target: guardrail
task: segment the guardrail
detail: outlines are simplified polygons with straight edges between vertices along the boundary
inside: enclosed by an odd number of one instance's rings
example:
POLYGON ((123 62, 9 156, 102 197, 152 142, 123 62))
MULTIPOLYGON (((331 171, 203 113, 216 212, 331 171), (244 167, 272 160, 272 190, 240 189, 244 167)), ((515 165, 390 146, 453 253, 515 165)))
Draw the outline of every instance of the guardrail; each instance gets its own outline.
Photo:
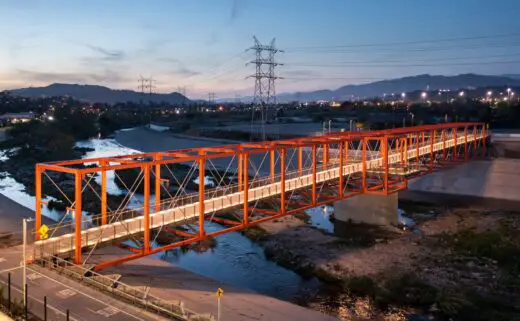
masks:
POLYGON ((165 300, 140 289, 126 284, 122 282, 117 278, 107 276, 93 271, 87 267, 81 265, 77 265, 69 261, 53 255, 43 257, 37 261, 42 266, 50 269, 77 281, 127 302, 131 303, 144 309, 169 318, 173 320, 185 321, 189 320, 208 321, 214 321, 215 319, 211 314, 199 314, 184 307, 184 303, 179 300, 165 300))

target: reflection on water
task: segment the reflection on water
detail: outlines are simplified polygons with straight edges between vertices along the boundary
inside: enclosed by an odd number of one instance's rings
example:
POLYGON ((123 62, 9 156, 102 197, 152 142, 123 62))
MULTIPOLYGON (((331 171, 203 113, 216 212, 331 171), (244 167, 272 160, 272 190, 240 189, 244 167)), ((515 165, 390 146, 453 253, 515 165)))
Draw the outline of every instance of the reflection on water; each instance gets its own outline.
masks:
POLYGON ((334 223, 330 219, 332 214, 334 214, 334 207, 325 205, 321 206, 315 208, 309 209, 304 212, 310 215, 310 224, 329 233, 334 233, 334 223))
MULTIPOLYGON (((238 287, 245 288, 282 299, 293 300, 301 293, 316 289, 319 285, 317 279, 305 280, 295 273, 276 264, 266 259, 263 249, 238 232, 232 232, 217 237, 217 247, 202 254, 194 251, 183 252, 179 249, 169 251, 161 255, 162 259, 204 276, 238 287)), ((204 228, 209 232, 217 231, 221 228, 217 223, 207 222, 204 228)))

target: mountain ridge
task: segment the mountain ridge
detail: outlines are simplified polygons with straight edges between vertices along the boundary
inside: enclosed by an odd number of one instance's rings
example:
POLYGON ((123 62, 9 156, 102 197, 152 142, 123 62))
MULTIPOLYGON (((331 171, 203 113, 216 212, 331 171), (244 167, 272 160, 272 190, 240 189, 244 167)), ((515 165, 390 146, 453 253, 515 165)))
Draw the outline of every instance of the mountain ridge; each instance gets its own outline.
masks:
POLYGON ((31 97, 68 96, 81 100, 93 103, 107 103, 112 104, 117 103, 146 101, 144 102, 163 102, 175 104, 178 103, 185 103, 190 100, 178 92, 166 93, 160 93, 144 94, 132 90, 120 89, 112 89, 104 86, 96 85, 72 84, 54 83, 44 87, 32 87, 9 90, 12 94, 25 97, 31 97))

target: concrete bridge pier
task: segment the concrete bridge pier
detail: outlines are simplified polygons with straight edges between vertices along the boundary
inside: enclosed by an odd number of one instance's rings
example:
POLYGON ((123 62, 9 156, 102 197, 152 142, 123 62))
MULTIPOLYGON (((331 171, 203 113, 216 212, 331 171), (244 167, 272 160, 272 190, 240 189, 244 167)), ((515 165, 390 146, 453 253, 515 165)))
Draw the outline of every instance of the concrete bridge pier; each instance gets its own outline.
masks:
POLYGON ((336 202, 334 204, 334 216, 336 220, 347 222, 349 220, 355 223, 363 223, 379 225, 397 225, 398 221, 398 193, 394 193, 387 196, 383 195, 363 194, 336 202))

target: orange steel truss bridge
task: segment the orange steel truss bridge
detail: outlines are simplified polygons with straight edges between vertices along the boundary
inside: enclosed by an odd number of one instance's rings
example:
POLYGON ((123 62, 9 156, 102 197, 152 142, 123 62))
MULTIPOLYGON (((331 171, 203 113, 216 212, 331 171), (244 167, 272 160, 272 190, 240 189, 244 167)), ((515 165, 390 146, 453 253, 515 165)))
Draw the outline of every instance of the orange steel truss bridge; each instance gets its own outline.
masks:
POLYGON ((339 132, 326 135, 285 140, 139 154, 36 164, 36 182, 35 241, 33 245, 33 261, 53 256, 72 257, 76 264, 86 264, 97 247, 114 244, 130 251, 129 255, 96 262, 94 269, 99 270, 148 255, 202 241, 207 238, 251 227, 260 223, 361 194, 387 195, 405 189, 409 179, 486 155, 486 125, 481 123, 446 123, 367 132, 339 132), (70 203, 62 221, 49 227, 48 238, 40 239, 39 231, 45 195, 42 187, 56 189, 70 203), (111 179, 118 181, 124 194, 117 199, 120 203, 115 209, 108 200, 113 196, 106 191, 111 179), (91 203, 93 194, 98 214, 82 212, 82 199, 88 195, 91 203), (156 240, 159 233, 171 233, 172 241, 158 246, 156 240), (66 176, 70 187, 72 179, 74 187, 73 195, 68 195, 61 188, 66 176), (218 223, 220 230, 206 233, 205 224, 208 220, 218 223), (130 178, 122 179, 124 171, 134 173, 130 178))

